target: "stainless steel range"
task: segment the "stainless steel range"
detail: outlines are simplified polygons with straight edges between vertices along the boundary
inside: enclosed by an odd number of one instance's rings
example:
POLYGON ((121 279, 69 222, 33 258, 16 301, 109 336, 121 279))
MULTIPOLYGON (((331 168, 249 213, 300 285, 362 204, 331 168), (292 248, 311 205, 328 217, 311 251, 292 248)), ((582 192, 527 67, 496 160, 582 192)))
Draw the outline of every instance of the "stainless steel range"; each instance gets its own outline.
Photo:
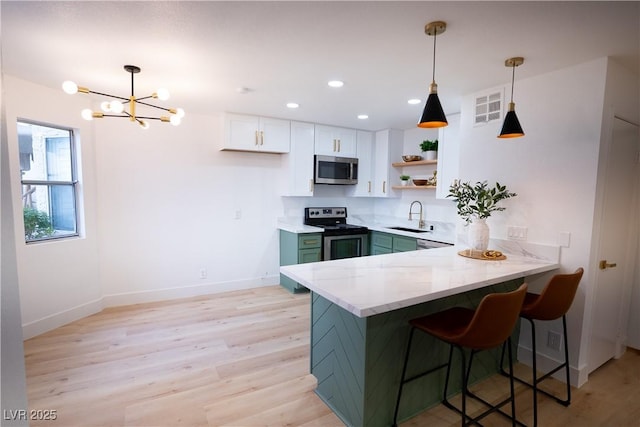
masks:
POLYGON ((323 228, 323 260, 331 260, 363 256, 368 255, 368 227, 347 224, 347 207, 310 207, 305 209, 305 213, 304 224, 323 228))

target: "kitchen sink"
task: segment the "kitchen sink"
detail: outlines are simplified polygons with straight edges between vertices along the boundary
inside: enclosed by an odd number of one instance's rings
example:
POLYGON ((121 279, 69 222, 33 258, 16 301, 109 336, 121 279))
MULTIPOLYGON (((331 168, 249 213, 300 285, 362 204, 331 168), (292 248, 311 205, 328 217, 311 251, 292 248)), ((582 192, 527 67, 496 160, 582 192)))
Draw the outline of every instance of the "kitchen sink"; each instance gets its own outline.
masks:
POLYGON ((396 230, 409 232, 418 233, 425 233, 429 232, 429 230, 419 229, 415 229, 404 227, 399 226, 395 226, 393 227, 387 227, 385 228, 396 230))

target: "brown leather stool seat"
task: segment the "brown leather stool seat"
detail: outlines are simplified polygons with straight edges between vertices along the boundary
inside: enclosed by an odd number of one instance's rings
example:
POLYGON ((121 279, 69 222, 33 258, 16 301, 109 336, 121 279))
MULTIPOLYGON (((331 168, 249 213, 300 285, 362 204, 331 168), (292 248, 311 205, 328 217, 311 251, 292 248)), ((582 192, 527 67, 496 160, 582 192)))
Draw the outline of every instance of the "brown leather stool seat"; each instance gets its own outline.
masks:
MULTIPOLYGON (((532 346, 532 368, 533 374, 531 383, 514 376, 515 380, 528 386, 533 389, 533 407, 534 427, 537 426, 537 393, 541 392, 567 407, 571 400, 571 393, 566 315, 574 299, 579 284, 584 272, 583 268, 578 268, 574 273, 554 275, 546 285, 540 294, 527 293, 525 299, 520 316, 528 321, 531 326, 532 346), (562 317, 564 344, 564 362, 542 376, 538 376, 536 358, 536 334, 534 320, 548 321, 555 320, 562 317), (546 391, 539 388, 538 384, 563 368, 565 369, 566 387, 566 399, 559 398, 546 391)), ((504 346, 501 356, 504 357, 504 346)), ((504 370, 503 374, 508 375, 504 370)))
MULTIPOLYGON (((479 351, 498 347, 506 342, 510 343, 510 337, 518 319, 528 286, 524 284, 514 291, 505 293, 494 293, 484 296, 476 310, 459 307, 455 307, 436 313, 410 320, 411 328, 396 405, 394 417, 394 427, 397 422, 398 410, 404 384, 414 380, 446 366, 447 370, 442 404, 462 414, 462 426, 475 423, 490 413, 497 411, 511 419, 514 426, 517 422, 515 416, 514 381, 510 379, 510 397, 497 404, 492 404, 470 392, 467 386, 474 354, 479 351), (429 334, 449 344, 450 348, 448 363, 409 378, 405 379, 413 335, 416 330, 429 334), (446 399, 454 346, 459 349, 461 356, 462 397, 461 410, 455 407, 446 399), (473 419, 466 415, 466 396, 474 397, 490 408, 473 419), (499 408, 511 402, 511 416, 504 412, 499 408), (471 350, 468 368, 465 361, 465 348, 471 350)), ((509 368, 512 373, 512 362, 511 345, 508 345, 509 351, 509 368)))

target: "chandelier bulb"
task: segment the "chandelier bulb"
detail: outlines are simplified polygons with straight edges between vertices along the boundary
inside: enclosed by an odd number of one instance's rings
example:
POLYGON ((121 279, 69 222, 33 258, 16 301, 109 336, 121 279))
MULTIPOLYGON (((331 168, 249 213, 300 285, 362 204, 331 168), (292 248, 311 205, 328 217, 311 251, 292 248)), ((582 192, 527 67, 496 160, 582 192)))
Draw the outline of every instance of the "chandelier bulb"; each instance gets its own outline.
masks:
POLYGON ((110 108, 113 113, 119 114, 123 112, 124 110, 124 106, 121 101, 114 100, 109 103, 110 104, 110 108))
POLYGON ((185 111, 181 108, 177 108, 176 111, 175 115, 180 118, 183 118, 185 115, 185 111))
POLYGON ((88 109, 83 109, 81 113, 82 118, 88 121, 94 120, 93 119, 93 112, 92 110, 87 108, 88 109))
POLYGON ((146 130, 147 128, 148 130, 150 126, 149 123, 141 120, 139 120, 139 123, 142 128, 146 130))
POLYGON ((78 88, 77 84, 72 81, 64 81, 62 85, 63 91, 68 94, 72 95, 77 93, 78 92, 78 88))
POLYGON ((111 107, 110 102, 106 101, 104 101, 100 104, 101 106, 101 110, 104 112, 111 112, 111 107))
POLYGON ((172 115, 169 120, 172 125, 176 126, 180 125, 181 121, 181 117, 176 115, 172 115))
POLYGON ((154 95, 156 95, 154 97, 161 100, 168 100, 170 97, 169 91, 167 89, 163 88, 159 88, 154 95))

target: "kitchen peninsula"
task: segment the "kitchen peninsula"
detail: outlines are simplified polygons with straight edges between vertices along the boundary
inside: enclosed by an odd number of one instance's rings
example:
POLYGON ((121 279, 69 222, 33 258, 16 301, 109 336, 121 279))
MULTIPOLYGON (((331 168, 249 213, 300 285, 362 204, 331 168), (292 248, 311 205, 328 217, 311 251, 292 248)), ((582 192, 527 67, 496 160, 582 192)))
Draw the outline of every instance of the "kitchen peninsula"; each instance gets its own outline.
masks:
MULTIPOLYGON (((311 290, 311 373, 319 380, 316 392, 348 426, 387 426, 392 424, 395 401, 409 329, 408 319, 457 305, 476 306, 485 294, 513 290, 528 276, 558 269, 559 250, 555 247, 539 247, 537 252, 530 248, 506 252, 508 259, 501 261, 484 261, 458 256, 461 246, 285 266, 281 267, 280 272, 311 290)), ((441 369, 406 386, 398 420, 406 419, 439 402, 445 373, 441 369)), ((418 340, 410 358, 410 371, 418 372, 441 364, 447 357, 447 347, 426 336, 418 340)), ((479 360, 478 365, 487 366, 485 376, 491 374, 496 364, 479 360)), ((471 381, 483 378, 483 372, 475 373, 471 381)))

